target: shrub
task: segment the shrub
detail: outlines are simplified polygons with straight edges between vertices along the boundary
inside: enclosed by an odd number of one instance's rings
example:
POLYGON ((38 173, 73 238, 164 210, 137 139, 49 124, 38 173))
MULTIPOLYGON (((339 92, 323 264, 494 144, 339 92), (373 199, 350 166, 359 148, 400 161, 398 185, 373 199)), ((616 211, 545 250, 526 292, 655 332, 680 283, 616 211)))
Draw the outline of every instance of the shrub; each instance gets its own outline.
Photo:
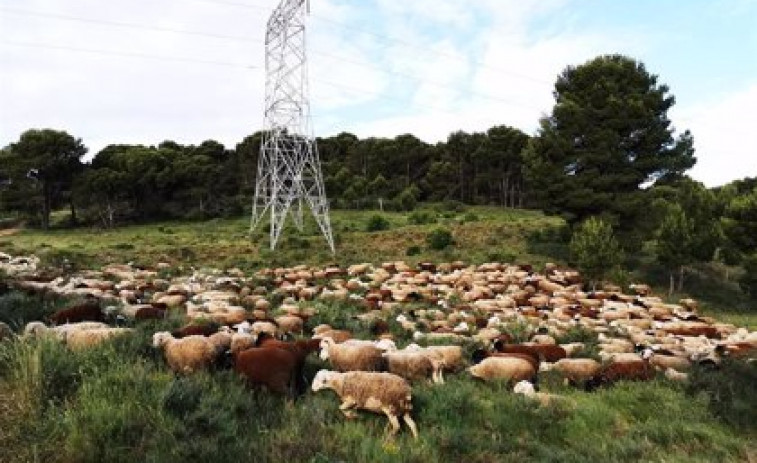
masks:
POLYGON ((408 247, 406 251, 406 256, 413 256, 421 254, 421 250, 420 246, 414 245, 409 247, 408 247))
POLYGON ((370 217, 366 226, 366 232, 373 232, 385 230, 389 229, 390 225, 389 221, 383 216, 378 214, 370 217))
POLYGON ((703 367, 694 367, 690 373, 687 391, 693 395, 703 394, 707 396, 710 410, 723 421, 735 427, 743 429, 757 430, 757 424, 754 419, 757 408, 757 363, 731 360, 726 359, 720 366, 719 370, 703 367))
POLYGON ((477 222, 479 219, 478 215, 472 212, 467 212, 469 213, 466 213, 462 220, 463 223, 472 222, 477 222))
POLYGON ((394 199, 395 205, 398 209, 402 211, 411 211, 416 208, 417 201, 413 191, 411 188, 406 188, 394 199))
POLYGON ((757 300, 757 254, 748 257, 744 260, 743 265, 745 272, 739 280, 739 284, 742 290, 743 291, 752 298, 757 300))
POLYGON ((570 243, 570 249, 574 260, 583 273, 594 285, 603 279, 609 270, 615 267, 622 261, 623 255, 619 245, 613 234, 612 226, 600 218, 591 217, 577 228, 570 243))
POLYGON ((418 225, 431 224, 436 223, 436 217, 431 212, 427 211, 415 211, 408 216, 408 223, 412 225, 418 225))
POLYGON ((442 250, 454 244, 452 234, 449 230, 442 228, 437 228, 430 233, 427 237, 426 241, 430 248, 436 250, 442 250))
POLYGON ((459 201, 455 200, 446 200, 436 207, 441 211, 451 212, 458 213, 466 211, 466 205, 459 201))

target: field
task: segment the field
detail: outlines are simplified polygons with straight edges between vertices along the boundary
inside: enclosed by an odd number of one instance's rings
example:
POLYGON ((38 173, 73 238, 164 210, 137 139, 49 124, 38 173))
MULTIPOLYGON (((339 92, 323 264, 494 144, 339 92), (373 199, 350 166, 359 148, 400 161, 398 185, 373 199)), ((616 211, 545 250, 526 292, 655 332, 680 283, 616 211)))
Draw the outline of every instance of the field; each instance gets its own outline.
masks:
MULTIPOLYGON (((629 383, 591 394, 565 387, 551 375, 543 376, 543 389, 564 395, 568 400, 546 408, 511 393, 504 384, 476 382, 464 373, 450 376, 443 386, 416 385, 413 389, 415 419, 422 437, 414 442, 404 430, 394 441, 384 438, 385 417, 361 413, 357 420, 345 421, 337 410, 338 401, 332 392, 308 393, 293 402, 258 391, 250 391, 230 372, 218 371, 177 379, 169 372, 161 355, 149 346, 152 332, 180 325, 179 318, 139 326, 136 334, 81 353, 71 353, 59 344, 44 341, 0 344, 0 462, 258 461, 321 462, 354 461, 389 462, 610 461, 754 461, 757 457, 757 390, 757 372, 753 364, 726 364, 717 376, 695 369, 689 386, 660 379, 647 383, 629 383)), ((534 212, 479 208, 456 211, 439 206, 413 215, 387 213, 388 229, 368 233, 374 212, 337 211, 332 217, 339 251, 336 258, 330 255, 312 223, 306 225, 305 237, 286 234, 276 255, 266 249, 265 231, 258 231, 252 243, 246 237, 248 222, 244 219, 132 226, 110 231, 88 230, 24 231, 0 238, 0 251, 16 254, 36 253, 49 264, 70 269, 96 268, 108 262, 133 262, 148 266, 164 261, 172 264, 171 273, 187 274, 200 267, 253 269, 275 265, 402 261, 508 261, 541 265, 549 261, 565 264, 567 255, 562 221, 534 212), (438 226, 451 230, 455 244, 443 250, 430 250, 425 237, 438 226)), ((736 294, 727 278, 703 295, 696 286, 691 293, 702 300, 707 314, 757 329, 757 314, 736 294)), ((0 319, 19 325, 55 310, 65 302, 13 293, 0 297, 0 319)), ((347 304, 322 304, 309 326, 327 321, 369 335, 349 317, 359 310, 347 304)), ((625 282, 648 278, 657 283, 654 265, 643 255, 637 268, 616 275, 625 282)), ((306 367, 310 376, 326 364, 311 357, 306 367)), ((585 333, 574 333, 577 338, 595 341, 585 333)))

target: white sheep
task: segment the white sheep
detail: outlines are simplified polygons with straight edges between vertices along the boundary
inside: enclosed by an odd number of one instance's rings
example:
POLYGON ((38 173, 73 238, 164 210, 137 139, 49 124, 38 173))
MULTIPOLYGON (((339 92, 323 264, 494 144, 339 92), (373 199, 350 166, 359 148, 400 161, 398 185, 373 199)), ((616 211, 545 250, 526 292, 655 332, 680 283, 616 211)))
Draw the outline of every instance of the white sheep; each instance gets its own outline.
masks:
POLYGON ((198 370, 206 368, 215 360, 217 353, 216 347, 204 336, 195 335, 189 336, 179 339, 174 338, 169 332, 158 332, 153 335, 153 346, 164 350, 165 357, 170 369, 177 373, 192 373, 198 370))
POLYGON ((585 381, 595 376, 601 370, 601 364, 595 360, 583 358, 564 358, 550 364, 545 362, 540 365, 540 371, 557 371, 564 377, 566 381, 577 382, 585 381))
POLYGON ((356 415, 353 409, 363 409, 386 415, 392 428, 391 434, 395 435, 400 429, 399 417, 401 416, 410 429, 414 438, 418 437, 417 427, 410 414, 412 407, 412 400, 411 387, 405 379, 390 373, 356 372, 341 373, 327 370, 320 370, 316 375, 312 384, 312 390, 316 392, 325 388, 334 390, 342 401, 339 408, 347 418, 354 418, 356 415))
POLYGON ((398 351, 396 352, 385 352, 382 355, 386 361, 387 371, 398 375, 411 381, 430 377, 434 383, 440 384, 444 382, 442 375, 442 371, 444 364, 443 358, 436 357, 423 352, 419 352, 398 351))
POLYGON ((99 328, 84 330, 72 330, 67 333, 65 341, 67 346, 72 350, 81 350, 95 346, 111 338, 133 332, 132 328, 108 327, 106 328, 99 328))
POLYGON ((518 381, 525 380, 533 380, 537 373, 531 363, 526 360, 520 358, 502 357, 487 357, 478 364, 468 368, 469 373, 476 378, 482 379, 486 381, 498 379, 502 379, 518 381))
POLYGON ((464 367, 463 352, 461 346, 452 345, 436 346, 429 346, 424 348, 414 343, 407 346, 404 350, 412 352, 414 351, 425 352, 434 358, 439 358, 440 355, 443 362, 443 367, 445 371, 454 372, 464 367))
POLYGON ((47 327, 44 323, 38 321, 30 322, 25 326, 23 338, 38 337, 49 335, 54 337, 61 341, 65 341, 68 334, 74 331, 101 329, 110 328, 107 324, 100 322, 88 322, 68 323, 51 327, 47 327))
POLYGON ((320 359, 329 361, 334 369, 341 372, 352 371, 377 371, 381 370, 384 363, 382 355, 383 351, 374 345, 363 345, 337 344, 330 336, 322 339, 320 345, 321 348, 320 359))

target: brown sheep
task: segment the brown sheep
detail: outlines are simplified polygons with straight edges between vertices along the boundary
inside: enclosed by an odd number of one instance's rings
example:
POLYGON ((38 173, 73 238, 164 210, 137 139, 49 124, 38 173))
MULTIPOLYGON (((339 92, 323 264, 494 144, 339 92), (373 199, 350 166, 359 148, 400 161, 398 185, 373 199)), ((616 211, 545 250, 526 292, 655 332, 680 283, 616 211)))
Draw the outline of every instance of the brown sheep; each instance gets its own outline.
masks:
POLYGON ((294 391, 297 374, 298 359, 293 353, 285 349, 273 348, 251 348, 237 353, 233 357, 233 370, 245 378, 248 385, 260 385, 275 393, 294 395, 294 391))
POLYGON ((50 316, 49 319, 52 324, 58 325, 66 323, 75 323, 85 321, 95 321, 102 322, 105 318, 103 313, 99 305, 96 300, 89 299, 85 302, 65 309, 60 310, 50 316))

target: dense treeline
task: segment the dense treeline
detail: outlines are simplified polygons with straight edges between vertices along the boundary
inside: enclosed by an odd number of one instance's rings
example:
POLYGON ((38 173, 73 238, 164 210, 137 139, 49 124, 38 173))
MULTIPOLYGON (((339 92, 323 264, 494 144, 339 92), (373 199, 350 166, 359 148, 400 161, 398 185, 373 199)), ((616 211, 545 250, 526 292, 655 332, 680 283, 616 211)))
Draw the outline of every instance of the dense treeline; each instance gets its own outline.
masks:
MULTIPOLYGON (((51 210, 70 202, 74 216, 85 222, 110 227, 120 223, 175 218, 196 218, 237 215, 249 209, 253 192, 262 133, 258 132, 246 138, 231 151, 212 139, 194 147, 166 141, 157 146, 111 145, 98 152, 88 164, 81 162, 86 150, 80 141, 64 132, 49 130, 30 130, 2 153, 5 183, 0 201, 1 208, 24 213, 33 221, 47 228, 51 210), (40 146, 62 147, 57 152, 40 146), (35 157, 25 155, 30 151, 42 153, 35 157), (76 207, 84 212, 76 216, 76 207)), ((492 204, 513 207, 524 206, 524 195, 521 155, 529 137, 517 129, 502 126, 480 133, 457 132, 450 135, 447 142, 430 145, 411 135, 402 135, 392 139, 376 138, 360 139, 348 133, 318 140, 327 192, 333 206, 339 208, 385 208, 393 210, 412 210, 418 201, 455 200, 472 204, 492 204)))

